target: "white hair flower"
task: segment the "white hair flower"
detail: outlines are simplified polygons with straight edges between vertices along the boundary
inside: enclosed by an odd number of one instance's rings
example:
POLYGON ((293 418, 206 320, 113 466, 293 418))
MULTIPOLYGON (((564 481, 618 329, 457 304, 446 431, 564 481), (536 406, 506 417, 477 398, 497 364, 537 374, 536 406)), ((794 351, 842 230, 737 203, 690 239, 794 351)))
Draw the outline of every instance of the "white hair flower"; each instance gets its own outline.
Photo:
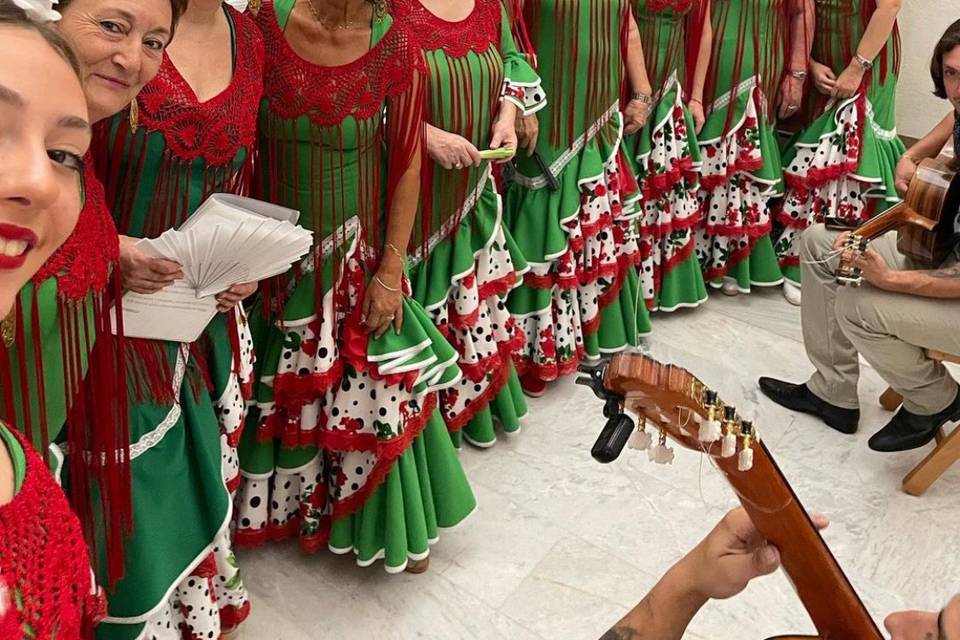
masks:
POLYGON ((32 20, 40 22, 55 22, 61 19, 61 14, 53 9, 53 5, 58 4, 59 0, 13 0, 14 4, 25 11, 32 20))

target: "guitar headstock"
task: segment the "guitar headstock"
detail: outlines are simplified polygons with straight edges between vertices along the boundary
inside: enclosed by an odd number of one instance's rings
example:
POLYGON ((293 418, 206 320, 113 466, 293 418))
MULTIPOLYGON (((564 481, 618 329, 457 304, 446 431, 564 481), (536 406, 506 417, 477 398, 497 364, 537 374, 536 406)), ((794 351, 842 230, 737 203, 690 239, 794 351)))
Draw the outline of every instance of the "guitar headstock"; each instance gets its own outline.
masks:
POLYGON ((751 422, 742 419, 733 406, 727 405, 701 381, 683 368, 662 364, 647 355, 628 353, 613 356, 609 361, 580 367, 582 375, 576 382, 592 388, 597 396, 605 400, 604 415, 609 419, 592 452, 597 461, 606 463, 615 460, 626 444, 635 449, 648 449, 650 461, 668 465, 673 459, 673 451, 667 444, 667 438, 686 448, 712 456, 722 467, 735 466, 739 472, 749 471, 753 467, 754 445, 760 439, 751 422), (637 415, 635 422, 628 414, 637 415))

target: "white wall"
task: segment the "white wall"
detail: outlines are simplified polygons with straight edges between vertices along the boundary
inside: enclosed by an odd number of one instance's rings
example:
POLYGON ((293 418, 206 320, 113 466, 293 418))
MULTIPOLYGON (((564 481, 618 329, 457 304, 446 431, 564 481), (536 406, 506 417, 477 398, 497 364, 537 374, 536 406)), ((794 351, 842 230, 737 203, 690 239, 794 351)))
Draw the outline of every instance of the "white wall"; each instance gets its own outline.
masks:
POLYGON ((898 89, 898 128, 901 135, 920 138, 950 110, 949 104, 932 95, 933 86, 929 76, 929 63, 933 48, 947 26, 960 17, 960 0, 904 0, 900 21, 903 55, 903 61, 898 89))

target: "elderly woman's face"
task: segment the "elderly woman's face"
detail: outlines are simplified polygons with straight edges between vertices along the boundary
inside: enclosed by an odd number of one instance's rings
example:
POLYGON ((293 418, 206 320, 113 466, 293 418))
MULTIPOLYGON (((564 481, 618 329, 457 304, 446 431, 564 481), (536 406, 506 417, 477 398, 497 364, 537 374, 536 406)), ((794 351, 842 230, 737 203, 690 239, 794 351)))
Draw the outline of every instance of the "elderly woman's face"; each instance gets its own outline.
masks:
POLYGON ((954 48, 943 56, 943 79, 947 97, 956 110, 960 113, 960 46, 954 48))
POLYGON ((171 38, 172 9, 169 0, 73 0, 64 11, 59 27, 81 62, 84 88, 94 122, 114 115, 131 103, 145 84, 154 78, 161 64, 164 50, 171 38))
POLYGON ((0 318, 9 312, 19 291, 70 234, 75 226, 82 206, 81 184, 83 163, 82 158, 90 143, 91 135, 86 100, 79 81, 70 65, 37 33, 23 28, 5 26, 0 30, 0 109, 0 229, 0 318))

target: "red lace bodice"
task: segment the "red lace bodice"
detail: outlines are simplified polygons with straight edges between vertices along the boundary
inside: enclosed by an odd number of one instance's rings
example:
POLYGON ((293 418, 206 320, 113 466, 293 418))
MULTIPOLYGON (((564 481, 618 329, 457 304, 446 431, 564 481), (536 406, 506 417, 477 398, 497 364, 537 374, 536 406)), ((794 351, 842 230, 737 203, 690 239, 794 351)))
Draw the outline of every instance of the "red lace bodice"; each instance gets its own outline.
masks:
POLYGON ((29 623, 37 639, 60 638, 67 640, 91 637, 92 623, 104 616, 106 609, 102 597, 93 594, 92 575, 87 548, 79 524, 62 491, 37 454, 22 435, 12 430, 24 450, 27 466, 24 482, 19 492, 10 503, 0 508, 0 582, 17 594, 23 605, 18 615, 19 628, 29 623))
POLYGON ((394 24, 386 35, 361 57, 349 64, 333 67, 320 66, 302 59, 288 43, 278 23, 272 2, 265 1, 257 17, 265 42, 265 60, 264 89, 271 111, 282 119, 293 120, 305 115, 317 127, 334 127, 352 115, 357 121, 369 119, 381 111, 386 97, 396 97, 411 86, 414 72, 423 70, 422 56, 408 29, 401 24, 394 24))
POLYGON ((138 98, 140 124, 149 130, 161 132, 170 151, 182 161, 191 161, 202 156, 209 165, 219 166, 233 162, 241 148, 252 148, 255 142, 264 66, 263 40, 255 23, 250 17, 227 6, 234 25, 236 44, 236 60, 234 76, 229 86, 221 93, 205 102, 199 102, 193 90, 166 55, 156 78, 144 87, 138 98))
POLYGON ((658 12, 667 10, 671 10, 678 15, 683 15, 701 0, 647 0, 645 8, 649 11, 654 12, 658 12))
POLYGON ((73 302, 83 299, 92 291, 100 293, 106 288, 112 268, 119 260, 119 236, 110 212, 107 208, 103 186, 94 174, 94 163, 89 152, 85 159, 84 178, 85 200, 76 227, 65 243, 60 247, 31 279, 37 287, 44 281, 52 277, 57 277, 59 296, 73 302))
POLYGON ((391 0, 391 13, 396 19, 409 27, 424 51, 433 51, 442 49, 448 57, 462 57, 471 51, 480 54, 486 52, 492 46, 499 46, 501 37, 502 11, 500 0, 475 0, 475 5, 470 15, 461 21, 451 22, 437 16, 421 4, 420 0, 391 0))

